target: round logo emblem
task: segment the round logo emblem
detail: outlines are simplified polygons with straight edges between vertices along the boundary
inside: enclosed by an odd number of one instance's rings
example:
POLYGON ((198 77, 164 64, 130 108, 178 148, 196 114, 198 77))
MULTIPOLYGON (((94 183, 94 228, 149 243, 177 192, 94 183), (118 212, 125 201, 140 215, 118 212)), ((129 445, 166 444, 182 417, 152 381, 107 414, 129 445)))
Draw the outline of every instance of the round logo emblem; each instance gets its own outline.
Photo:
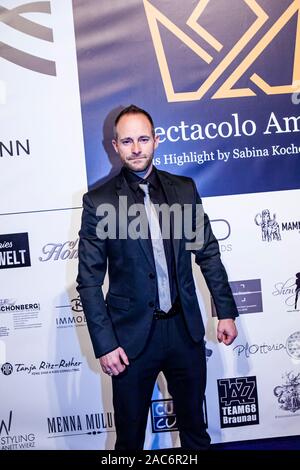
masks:
POLYGON ((1 367, 1 370, 4 375, 10 375, 12 373, 13 369, 13 368, 12 364, 8 363, 4 363, 1 367))
POLYGON ((300 360, 300 331, 297 331, 292 334, 287 338, 286 345, 286 349, 289 355, 295 359, 300 360))

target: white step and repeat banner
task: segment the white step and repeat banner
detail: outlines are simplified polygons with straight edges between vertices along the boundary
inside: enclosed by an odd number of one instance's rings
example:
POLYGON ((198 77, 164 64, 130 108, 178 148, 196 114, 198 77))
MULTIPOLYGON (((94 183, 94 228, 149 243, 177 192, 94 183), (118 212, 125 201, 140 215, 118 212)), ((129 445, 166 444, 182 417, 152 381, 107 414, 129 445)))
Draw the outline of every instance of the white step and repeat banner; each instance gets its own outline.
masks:
MULTIPOLYGON (((118 163, 110 145, 112 120, 120 106, 133 102, 152 113, 162 141, 154 162, 159 169, 194 177, 216 234, 240 314, 238 321, 239 337, 229 348, 217 343, 216 336, 216 318, 209 294, 198 268, 194 268, 206 330, 208 377, 205 410, 208 429, 214 443, 300 434, 300 272, 299 250, 300 234, 300 137, 299 99, 300 67, 299 1, 241 0, 233 2, 230 9, 226 0, 211 1, 107 0, 56 0, 46 1, 0 0, 0 182, 1 186, 0 213, 0 449, 113 449, 115 432, 110 379, 102 374, 93 353, 76 287, 78 237, 83 193, 118 170, 118 163)), ((159 375, 149 415, 145 449, 179 446, 175 415, 164 377, 159 375)))

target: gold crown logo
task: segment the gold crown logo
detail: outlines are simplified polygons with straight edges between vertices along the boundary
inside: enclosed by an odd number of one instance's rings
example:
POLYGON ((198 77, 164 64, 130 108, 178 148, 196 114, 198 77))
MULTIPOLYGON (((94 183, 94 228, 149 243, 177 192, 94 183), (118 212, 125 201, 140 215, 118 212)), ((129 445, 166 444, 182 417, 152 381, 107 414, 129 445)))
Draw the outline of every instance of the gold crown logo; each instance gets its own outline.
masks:
MULTIPOLYGON (((256 16, 255 20, 218 64, 197 90, 189 92, 175 92, 165 52, 158 25, 161 24, 172 33, 205 62, 209 65, 217 58, 210 54, 177 26, 159 10, 151 4, 149 0, 143 0, 146 14, 167 98, 169 102, 191 101, 200 100, 211 88, 259 31, 270 18, 256 0, 242 0, 256 16)), ((292 84, 272 86, 256 73, 250 75, 250 80, 265 93, 269 95, 294 93, 299 90, 300 78, 300 0, 294 0, 244 58, 240 62, 233 72, 223 82, 217 91, 213 94, 212 98, 230 98, 252 96, 257 96, 251 88, 238 88, 234 87, 239 80, 284 27, 296 14, 298 15, 295 45, 292 84)), ((222 53, 223 45, 199 23, 202 14, 212 0, 200 0, 188 19, 186 24, 212 47, 218 55, 222 53)))

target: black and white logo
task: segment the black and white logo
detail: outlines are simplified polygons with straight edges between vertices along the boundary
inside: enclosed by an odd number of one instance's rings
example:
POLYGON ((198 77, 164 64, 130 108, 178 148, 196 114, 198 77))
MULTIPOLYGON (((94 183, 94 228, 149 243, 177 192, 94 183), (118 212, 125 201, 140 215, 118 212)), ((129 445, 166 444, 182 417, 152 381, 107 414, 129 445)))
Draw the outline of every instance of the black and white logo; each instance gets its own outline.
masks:
POLYGON ((86 326, 86 318, 84 314, 81 302, 79 295, 76 297, 71 299, 71 303, 66 302, 66 305, 56 305, 56 316, 55 320, 57 328, 65 328, 86 326))
POLYGON ((286 351, 286 346, 282 343, 268 343, 264 342, 259 344, 255 343, 249 344, 247 341, 246 343, 237 345, 233 347, 233 351, 237 354, 238 357, 248 358, 254 355, 264 355, 275 352, 286 351))
POLYGON ((300 409, 300 373, 295 374, 291 372, 287 372, 283 377, 286 381, 281 385, 276 386, 273 391, 275 396, 277 397, 279 406, 282 410, 287 411, 294 413, 300 409))
POLYGON ((292 334, 287 338, 286 345, 286 350, 287 352, 293 359, 300 360, 300 331, 297 331, 292 334))
POLYGON ((35 301, 26 303, 17 303, 15 299, 0 299, 0 312, 11 312, 15 313, 19 312, 26 313, 24 312, 31 313, 40 311, 40 303, 35 301))
POLYGON ((295 302, 294 307, 296 311, 298 307, 298 303, 300 288, 300 272, 298 272, 297 274, 296 272, 295 289, 295 302))
POLYGON ((272 291, 273 296, 277 297, 283 300, 287 312, 300 312, 300 301, 299 297, 300 287, 300 272, 297 272, 295 275, 290 277, 284 281, 278 282, 275 284, 273 292, 272 291))
POLYGON ((35 434, 31 433, 13 434, 12 432, 12 428, 13 414, 12 409, 9 413, 7 418, 5 419, 1 417, 0 420, 0 450, 20 450, 31 449, 35 447, 35 438, 36 440, 35 434))
POLYGON ((54 438, 59 438, 63 436, 80 436, 84 435, 95 436, 104 433, 115 432, 114 414, 111 410, 107 412, 95 413, 91 413, 83 415, 70 415, 50 417, 47 418, 47 424, 49 437, 54 438))
POLYGON ((72 307, 72 311, 79 313, 83 312, 83 310, 81 300, 79 294, 77 297, 72 299, 71 301, 72 307))
POLYGON ((13 370, 13 367, 11 363, 5 362, 7 363, 2 364, 1 368, 1 372, 5 375, 9 375, 12 374, 13 370))
POLYGON ((259 424, 259 416, 257 390, 256 378, 254 375, 249 377, 240 377, 219 379, 217 382, 218 388, 220 415, 220 420, 221 428, 244 426, 259 424))
POLYGON ((270 242, 275 241, 282 241, 282 235, 286 232, 291 232, 296 231, 300 232, 300 220, 292 221, 284 221, 280 223, 276 221, 276 214, 274 213, 272 217, 269 209, 265 209, 260 213, 256 214, 254 220, 257 226, 261 227, 261 237, 262 241, 270 242))
POLYGON ((6 158, 16 157, 18 158, 23 157, 30 156, 30 143, 29 139, 25 139, 22 143, 21 140, 15 139, 17 140, 10 140, 5 142, 1 141, 0 142, 0 158, 3 158, 8 157, 6 158))
POLYGON ((69 373, 80 372, 82 365, 82 361, 78 361, 73 357, 69 360, 64 359, 66 358, 62 358, 54 362, 47 361, 43 360, 36 362, 32 362, 24 363, 15 362, 12 366, 10 363, 11 369, 11 373, 13 372, 17 374, 24 374, 28 375, 37 376, 61 373, 69 373))
POLYGON ((0 269, 19 268, 31 266, 28 233, 18 233, 14 234, 0 235, 0 269))
POLYGON ((283 351, 293 358, 293 359, 300 360, 300 331, 292 333, 286 340, 284 344, 283 342, 273 343, 269 342, 255 343, 250 344, 247 342, 243 344, 238 344, 233 347, 233 351, 237 354, 238 357, 249 358, 254 355, 264 355, 276 353, 279 353, 283 351))
POLYGON ((8 419, 6 420, 2 419, 0 422, 0 436, 6 435, 7 437, 10 433, 12 421, 12 409, 9 413, 8 419))
POLYGON ((260 213, 255 216, 255 221, 256 225, 260 226, 261 232, 262 241, 270 242, 274 240, 278 241, 281 240, 280 226, 276 220, 276 215, 274 214, 272 219, 271 217, 269 209, 265 209, 260 213))

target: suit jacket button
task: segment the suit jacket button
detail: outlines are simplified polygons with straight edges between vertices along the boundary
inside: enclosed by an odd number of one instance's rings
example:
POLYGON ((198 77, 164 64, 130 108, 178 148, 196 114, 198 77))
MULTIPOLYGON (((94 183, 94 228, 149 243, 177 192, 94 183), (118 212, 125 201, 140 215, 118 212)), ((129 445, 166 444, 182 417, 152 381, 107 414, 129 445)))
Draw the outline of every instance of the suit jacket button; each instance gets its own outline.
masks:
POLYGON ((155 279, 155 274, 151 272, 150 274, 149 272, 149 278, 151 279, 155 279))
POLYGON ((148 305, 151 307, 155 307, 153 306, 155 305, 153 301, 150 301, 148 305))

